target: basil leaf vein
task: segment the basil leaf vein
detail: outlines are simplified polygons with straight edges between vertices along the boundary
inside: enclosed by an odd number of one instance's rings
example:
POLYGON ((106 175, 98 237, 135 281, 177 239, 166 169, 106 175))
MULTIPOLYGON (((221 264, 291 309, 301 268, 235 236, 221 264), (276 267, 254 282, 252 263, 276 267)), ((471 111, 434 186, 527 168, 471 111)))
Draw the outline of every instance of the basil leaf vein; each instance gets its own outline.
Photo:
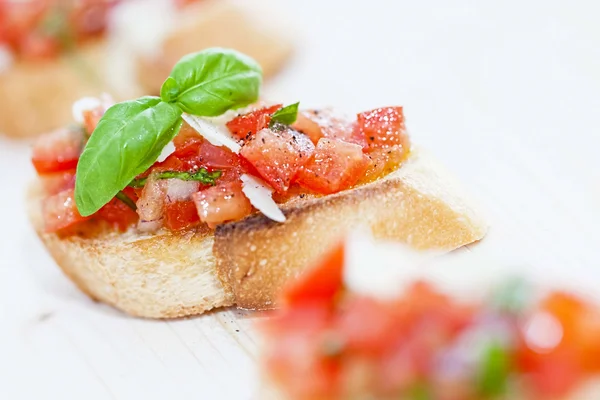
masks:
POLYGON ((165 146, 176 134, 181 123, 181 110, 175 105, 163 102, 157 97, 144 97, 139 99, 116 104, 107 110, 89 140, 79 160, 76 176, 75 199, 78 210, 84 217, 93 214, 106 204, 138 175, 148 169, 156 160, 165 146))

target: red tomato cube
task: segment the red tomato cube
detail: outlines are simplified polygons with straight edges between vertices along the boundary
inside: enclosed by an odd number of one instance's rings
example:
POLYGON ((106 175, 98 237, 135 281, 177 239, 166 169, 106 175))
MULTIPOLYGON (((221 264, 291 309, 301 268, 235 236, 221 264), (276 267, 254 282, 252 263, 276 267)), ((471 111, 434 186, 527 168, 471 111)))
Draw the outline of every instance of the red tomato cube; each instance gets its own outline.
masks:
POLYGON ((282 108, 282 104, 278 104, 273 106, 260 109, 237 117, 227 123, 226 125, 232 134, 239 139, 249 139, 258 132, 263 129, 268 127, 273 113, 282 108))
POLYGON ((385 107, 361 113, 357 117, 357 124, 356 129, 361 132, 365 136, 370 147, 388 147, 400 145, 406 148, 410 147, 404 121, 403 111, 402 107, 385 107))
MULTIPOLYGON (((129 227, 137 222, 139 218, 138 213, 120 200, 115 198, 99 210, 95 215, 100 219, 104 220, 116 229, 120 231, 126 231, 129 227)), ((134 202, 137 200, 137 196, 132 188, 126 188, 125 192, 134 202)))
POLYGON ((200 191, 192 196, 196 206, 199 217, 201 221, 207 223, 211 226, 228 221, 241 219, 248 215, 252 212, 252 206, 242 191, 242 187, 240 182, 228 182, 200 191))
POLYGON ((303 187, 318 193, 327 194, 335 193, 349 188, 357 183, 364 175, 370 163, 369 158, 363 153, 362 149, 359 145, 336 140, 322 138, 318 143, 313 155, 306 165, 299 171, 296 179, 297 183, 303 187))
POLYGON ((332 139, 336 139, 357 144, 364 148, 368 146, 367 140, 362 131, 356 129, 356 122, 342 114, 339 114, 330 109, 323 109, 321 110, 310 110, 299 112, 297 120, 293 125, 294 129, 306 134, 316 145, 322 137, 332 139))
POLYGON ((330 251, 325 255, 319 263, 305 272, 296 279, 290 282, 284 289, 282 293, 282 301, 285 306, 293 308, 300 305, 313 304, 331 304, 336 295, 343 287, 343 278, 342 280, 344 261, 344 243, 340 242, 330 251))
POLYGON ((198 214, 198 210, 194 201, 181 201, 177 202, 169 203, 165 205, 164 216, 164 224, 167 229, 172 230, 180 230, 188 228, 199 223, 200 219, 198 214))
POLYGON ((38 139, 34 145, 32 153, 32 163, 39 174, 43 174, 64 171, 76 168, 84 143, 83 133, 79 130, 62 128, 42 136, 38 139))
POLYGON ((285 193, 288 189, 292 180, 299 170, 308 160, 314 150, 314 146, 307 136, 290 129, 279 131, 268 129, 263 129, 257 133, 255 137, 250 140, 242 147, 241 154, 244 158, 250 162, 256 170, 277 192, 285 193))
POLYGON ((76 206, 74 196, 74 189, 68 189, 45 199, 42 204, 42 213, 46 232, 56 232, 88 219, 88 217, 82 217, 79 212, 76 206))

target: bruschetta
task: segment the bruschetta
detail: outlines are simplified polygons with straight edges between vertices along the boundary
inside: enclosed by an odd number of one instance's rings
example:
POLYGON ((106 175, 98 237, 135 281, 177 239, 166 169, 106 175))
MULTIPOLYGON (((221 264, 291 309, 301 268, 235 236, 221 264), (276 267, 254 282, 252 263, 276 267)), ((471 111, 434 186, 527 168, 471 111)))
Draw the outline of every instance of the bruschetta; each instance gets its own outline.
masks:
MULTIPOLYGON (((405 279, 395 281, 397 291, 368 290, 352 280, 347 268, 362 268, 367 274, 379 269, 377 264, 349 266, 348 248, 344 244, 336 246, 296 280, 288 284, 281 294, 282 308, 260 322, 264 346, 262 365, 266 384, 260 398, 278 400, 410 399, 469 400, 502 399, 590 399, 598 397, 600 368, 600 308, 590 300, 567 292, 556 290, 537 291, 529 282, 517 279, 506 281, 481 298, 461 294, 460 299, 445 292, 429 281, 405 279)), ((414 267, 403 251, 393 253, 396 270, 414 267)), ((376 261, 378 254, 370 254, 376 261)))
POLYGON ((142 93, 157 94, 163 79, 177 60, 187 53, 213 46, 233 47, 251 55, 263 66, 266 76, 278 70, 291 53, 291 44, 281 35, 274 35, 237 6, 226 0, 87 0, 81 1, 41 0, 0 2, 0 96, 12 100, 3 102, 0 112, 0 133, 15 137, 33 136, 68 124, 71 120, 70 105, 79 98, 98 95, 105 92, 120 100, 138 96, 142 93))
POLYGON ((258 101, 261 76, 259 64, 237 51, 215 48, 183 57, 162 85, 160 97, 146 97, 109 106, 106 102, 88 100, 77 103, 73 110, 81 123, 42 136, 33 148, 32 162, 40 177, 29 195, 31 219, 40 237, 63 271, 88 295, 132 314, 145 317, 168 318, 202 313, 213 308, 233 305, 250 309, 274 308, 281 288, 348 230, 366 226, 379 237, 405 242, 416 248, 448 251, 483 238, 488 228, 480 212, 468 201, 455 181, 425 152, 410 144, 402 107, 381 107, 350 117, 325 109, 299 111, 298 103, 287 105, 258 101))

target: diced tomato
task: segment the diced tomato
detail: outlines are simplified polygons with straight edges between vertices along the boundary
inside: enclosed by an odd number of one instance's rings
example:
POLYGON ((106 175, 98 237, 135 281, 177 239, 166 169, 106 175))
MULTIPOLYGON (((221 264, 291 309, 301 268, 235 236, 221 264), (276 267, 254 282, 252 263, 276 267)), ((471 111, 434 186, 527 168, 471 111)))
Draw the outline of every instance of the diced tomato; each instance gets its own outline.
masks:
POLYGON ((540 352, 527 347, 527 342, 523 341, 521 362, 524 369, 531 371, 535 371, 541 368, 550 368, 545 365, 554 362, 556 358, 569 358, 569 363, 575 365, 570 368, 578 373, 596 373, 600 371, 600 321, 600 311, 597 307, 585 302, 581 299, 566 293, 554 292, 543 301, 540 306, 540 311, 548 313, 561 325, 562 333, 561 340, 555 348, 540 352))
POLYGON ((112 0, 89 0, 85 1, 76 2, 70 13, 70 24, 75 34, 79 37, 90 37, 102 33, 106 28, 108 16, 110 8, 116 1, 112 0))
POLYGON ((179 202, 169 203, 165 205, 164 218, 164 224, 167 229, 174 230, 182 230, 197 225, 200 221, 198 210, 194 201, 181 201, 179 202))
POLYGON ((343 288, 342 277, 342 273, 344 262, 344 245, 342 241, 336 247, 323 257, 321 261, 316 265, 305 271, 296 279, 292 281, 284 289, 282 293, 282 301, 285 306, 290 307, 301 305, 318 303, 325 304, 331 303, 336 295, 343 288))
POLYGON ((40 176, 40 180, 43 186, 46 195, 53 195, 65 190, 69 189, 73 189, 75 186, 75 175, 76 169, 64 171, 54 173, 46 174, 40 176))
MULTIPOLYGON (((121 200, 115 198, 100 209, 95 215, 97 217, 109 223, 116 229, 120 231, 125 231, 139 220, 138 214, 121 200)), ((135 203, 137 197, 132 189, 133 196, 129 195, 135 203)))
POLYGON ((199 157, 198 164, 210 170, 221 170, 231 168, 235 168, 240 166, 240 157, 226 148, 212 145, 207 141, 203 141, 199 149, 198 155, 199 157))
POLYGON ((192 196, 199 214, 200 220, 212 226, 228 221, 241 219, 248 215, 252 212, 252 206, 242 191, 242 187, 241 182, 228 182, 200 191, 192 196))
POLYGON ((75 203, 74 194, 74 189, 68 189, 57 194, 46 198, 42 204, 42 212, 46 232, 56 232, 72 226, 80 222, 86 221, 89 217, 82 217, 78 211, 75 203))
MULTIPOLYGON (((577 354, 571 349, 561 348, 546 354, 536 353, 529 349, 529 356, 533 362, 531 370, 526 370, 534 391, 538 395, 534 398, 554 398, 563 396, 567 394, 586 376, 586 372, 582 368, 577 359, 577 354)), ((525 354, 521 354, 522 359, 525 354)))
POLYGON ((539 349, 529 343, 526 337, 522 338, 518 356, 519 368, 530 375, 535 388, 540 396, 544 397, 562 395, 567 393, 588 374, 600 372, 600 310, 579 298, 562 292, 554 292, 541 302, 538 312, 546 313, 553 318, 560 324, 561 334, 560 340, 554 347, 546 349, 539 349))
POLYGON ((370 162, 368 158, 363 152, 361 147, 355 144, 322 138, 317 145, 312 157, 298 173, 296 179, 297 183, 303 187, 318 193, 327 194, 335 193, 349 188, 355 184, 363 177, 370 162))
POLYGON ((20 53, 23 57, 34 60, 45 59, 50 59, 56 57, 60 51, 60 42, 55 38, 34 33, 30 33, 22 38, 19 45, 20 49, 20 53))
POLYGON ((90 110, 85 110, 83 113, 84 123, 84 127, 88 135, 92 134, 105 112, 104 106, 99 106, 94 109, 90 110))
POLYGON ((406 157, 407 149, 401 146, 395 146, 388 148, 372 148, 366 153, 370 160, 370 162, 363 180, 366 182, 372 181, 378 179, 395 170, 402 162, 406 157))
POLYGON ((252 164, 258 173, 278 192, 283 193, 287 191, 292 180, 298 171, 308 160, 314 150, 314 146, 307 136, 289 129, 281 131, 277 131, 269 129, 263 129, 258 133, 242 147, 241 155, 252 164))
POLYGON ((409 148, 409 143, 404 122, 403 107, 385 107, 361 113, 357 117, 357 124, 356 129, 365 136, 370 147, 381 147, 385 148, 400 145, 407 149, 409 148))
POLYGON ((149 169, 144 173, 140 176, 148 176, 151 172, 174 171, 186 171, 187 167, 181 159, 174 154, 169 155, 163 162, 157 162, 149 169))
POLYGON ((298 113, 297 118, 295 122, 292 126, 294 129, 307 135, 316 146, 319 140, 323 135, 320 125, 316 122, 316 118, 314 118, 316 111, 302 111, 298 113))
POLYGON ((39 174, 51 173, 75 169, 84 144, 84 140, 82 132, 78 130, 63 128, 40 137, 34 145, 32 155, 32 163, 39 174))
POLYGON ((180 138, 181 132, 177 137, 177 141, 174 141, 176 150, 170 157, 176 157, 181 160, 183 164, 182 168, 186 170, 196 170, 200 168, 205 168, 209 170, 220 170, 230 168, 235 168, 240 166, 239 156, 225 147, 215 146, 206 140, 199 136, 195 136, 187 135, 187 139, 180 138))
POLYGON ((343 115, 338 114, 330 109, 324 109, 322 110, 311 110, 299 112, 297 120, 293 125, 293 128, 307 135, 315 145, 321 138, 336 139, 351 143, 357 144, 364 148, 368 146, 366 138, 362 132, 356 129, 356 122, 343 115))
POLYGON ((0 1, 0 37, 19 55, 27 58, 38 59, 42 57, 54 56, 65 47, 63 38, 67 37, 77 43, 88 38, 101 34, 105 30, 109 9, 121 0, 86 0, 69 2, 52 0, 38 0, 34 1, 0 1), (54 26, 56 22, 60 22, 60 26, 54 26), (55 21, 58 17, 61 21, 55 21))
POLYGON ((348 348, 348 350, 365 354, 378 354, 390 347, 390 343, 394 341, 398 336, 399 332, 395 329, 396 322, 395 320, 396 316, 392 311, 389 306, 374 299, 365 297, 355 297, 350 299, 342 311, 338 313, 337 328, 343 335, 344 341, 348 348))
POLYGON ((178 150, 186 145, 188 141, 192 142, 199 141, 203 140, 202 136, 193 128, 188 124, 184 121, 181 126, 180 130, 173 140, 176 150, 178 150))
POLYGON ((228 122, 226 125, 232 134, 239 139, 249 139, 258 132, 263 129, 268 127, 273 113, 282 108, 282 104, 278 104, 273 106, 263 108, 237 117, 228 122))

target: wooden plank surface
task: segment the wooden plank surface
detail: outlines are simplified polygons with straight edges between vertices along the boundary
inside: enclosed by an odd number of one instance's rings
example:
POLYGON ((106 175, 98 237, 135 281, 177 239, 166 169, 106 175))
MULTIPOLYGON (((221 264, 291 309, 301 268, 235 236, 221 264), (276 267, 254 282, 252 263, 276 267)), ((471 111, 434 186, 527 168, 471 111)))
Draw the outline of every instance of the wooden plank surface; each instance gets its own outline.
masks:
MULTIPOLYGON (((298 50, 288 69, 266 85, 265 95, 288 102, 301 101, 304 106, 335 105, 350 112, 386 105, 404 104, 412 140, 429 149, 455 173, 488 210, 492 227, 486 240, 459 253, 461 258, 481 260, 481 267, 463 278, 446 269, 447 278, 466 282, 516 271, 541 279, 579 287, 593 294, 600 285, 600 172, 597 155, 600 149, 600 29, 597 23, 600 7, 596 1, 419 1, 271 1, 284 17, 276 22, 288 26, 297 42, 298 50)), ((24 189, 34 173, 28 162, 28 146, 0 139, 0 172, 4 188, 0 200, 4 225, 0 238, 0 399, 58 398, 65 399, 199 399, 249 399, 257 396, 257 339, 252 316, 231 309, 194 319, 160 322, 133 319, 87 299, 58 271, 28 226, 23 205, 24 189)))

